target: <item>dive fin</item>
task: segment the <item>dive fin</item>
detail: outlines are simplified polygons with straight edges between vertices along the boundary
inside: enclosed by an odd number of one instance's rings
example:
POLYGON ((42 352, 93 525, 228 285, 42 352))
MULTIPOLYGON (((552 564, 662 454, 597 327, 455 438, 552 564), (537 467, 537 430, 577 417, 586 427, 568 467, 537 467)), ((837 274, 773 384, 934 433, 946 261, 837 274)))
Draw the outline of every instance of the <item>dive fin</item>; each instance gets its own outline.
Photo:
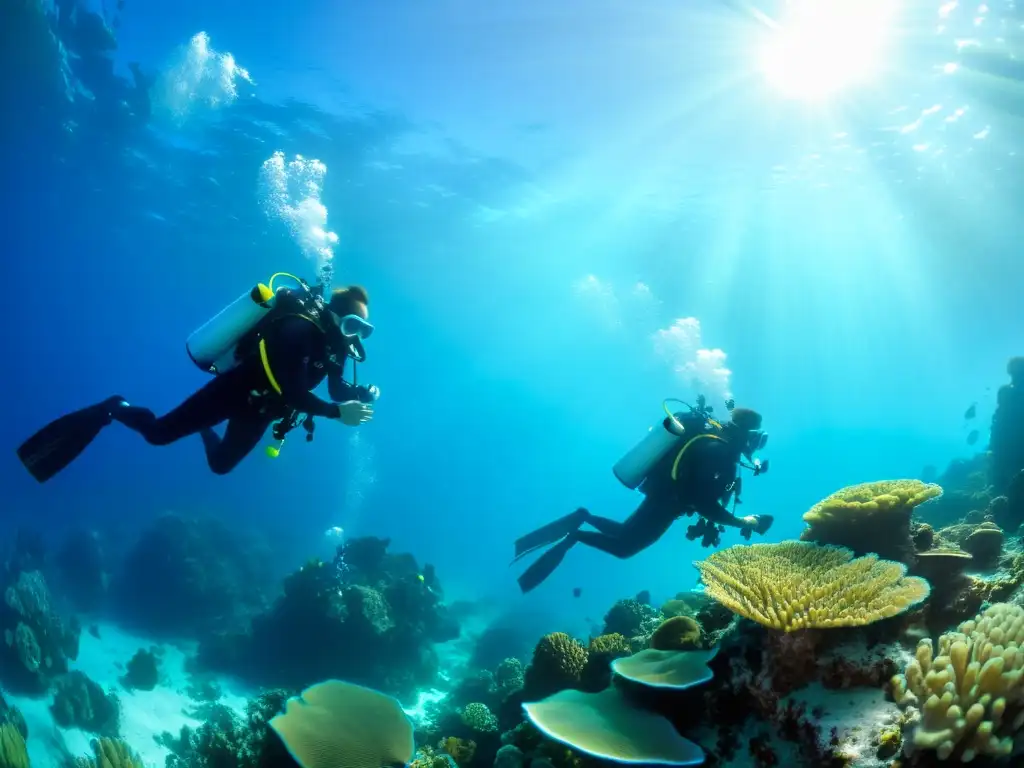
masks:
POLYGON ((46 482, 65 468, 84 451, 106 425, 112 422, 111 410, 124 399, 118 396, 110 398, 101 403, 64 415, 44 427, 22 444, 17 450, 17 455, 26 468, 39 483, 46 482))
POLYGON ((517 580, 521 590, 524 594, 533 590, 549 577, 562 561, 567 553, 576 542, 576 536, 565 536, 562 540, 543 554, 520 575, 517 580))
POLYGON ((774 516, 768 515, 757 515, 758 522, 754 529, 759 534, 763 535, 770 529, 774 521, 774 516))
POLYGON ((517 539, 515 543, 515 554, 513 563, 530 553, 542 547, 555 543, 570 533, 576 531, 586 520, 589 513, 586 509, 580 508, 575 511, 517 539))

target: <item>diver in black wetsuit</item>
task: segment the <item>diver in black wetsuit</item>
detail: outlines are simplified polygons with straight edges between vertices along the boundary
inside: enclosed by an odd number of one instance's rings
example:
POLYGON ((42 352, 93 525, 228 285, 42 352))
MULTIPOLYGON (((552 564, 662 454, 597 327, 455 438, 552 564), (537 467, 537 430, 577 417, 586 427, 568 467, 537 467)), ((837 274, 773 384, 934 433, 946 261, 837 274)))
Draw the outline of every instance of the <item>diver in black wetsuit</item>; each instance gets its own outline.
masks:
POLYGON ((237 365, 218 375, 165 416, 157 417, 151 409, 130 405, 121 395, 57 419, 23 444, 17 453, 26 467, 41 482, 49 479, 75 459, 105 426, 116 420, 137 432, 151 445, 166 445, 196 433, 202 437, 210 470, 217 474, 227 474, 255 448, 273 422, 281 420, 286 429, 296 425, 298 413, 337 420, 351 427, 370 421, 378 389, 352 384, 342 379, 347 358, 362 359, 362 340, 373 328, 368 322, 368 297, 363 287, 353 286, 333 291, 329 302, 319 304, 319 310, 290 289, 280 289, 275 296, 274 310, 240 341, 235 351, 237 365), (332 402, 324 401, 312 392, 326 377, 332 402), (223 439, 212 429, 226 420, 227 425, 223 439))
POLYGON ((671 450, 654 466, 641 487, 645 497, 637 509, 623 522, 595 515, 583 508, 518 539, 515 544, 515 560, 546 546, 555 544, 519 577, 518 582, 524 593, 536 588, 552 573, 572 547, 578 542, 623 559, 631 557, 657 542, 680 516, 696 513, 701 519, 686 532, 689 539, 701 538, 704 546, 717 546, 720 526, 740 527, 746 539, 754 532, 765 534, 774 519, 768 515, 736 517, 725 506, 737 490, 739 465, 744 456, 750 457, 764 443, 760 415, 748 409, 733 409, 732 420, 715 432, 705 432, 684 442, 680 450, 671 450), (597 530, 580 530, 584 523, 597 530))

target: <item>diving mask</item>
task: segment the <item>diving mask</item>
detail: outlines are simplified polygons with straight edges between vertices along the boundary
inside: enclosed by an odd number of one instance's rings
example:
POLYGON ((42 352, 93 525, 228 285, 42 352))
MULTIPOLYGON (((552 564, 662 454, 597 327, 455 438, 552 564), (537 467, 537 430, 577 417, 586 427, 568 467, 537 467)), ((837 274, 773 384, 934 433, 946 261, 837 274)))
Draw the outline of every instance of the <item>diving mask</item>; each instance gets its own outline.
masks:
POLYGON ((373 332, 374 326, 366 320, 358 315, 351 314, 343 316, 335 315, 342 334, 347 337, 357 337, 361 340, 366 340, 373 332))
POLYGON ((758 452, 764 450, 768 441, 768 433, 762 430, 751 430, 748 435, 747 441, 743 451, 743 453, 748 459, 752 459, 753 455, 758 452))

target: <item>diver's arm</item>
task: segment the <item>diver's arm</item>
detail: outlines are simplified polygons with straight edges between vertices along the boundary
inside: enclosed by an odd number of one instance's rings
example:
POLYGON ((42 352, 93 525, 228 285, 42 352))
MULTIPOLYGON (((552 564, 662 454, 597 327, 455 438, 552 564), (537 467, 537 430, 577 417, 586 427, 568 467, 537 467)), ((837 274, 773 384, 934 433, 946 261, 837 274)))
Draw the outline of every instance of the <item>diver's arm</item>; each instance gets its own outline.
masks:
POLYGON ((344 362, 340 363, 329 360, 326 366, 327 370, 327 377, 328 389, 331 400, 335 402, 345 402, 360 399, 358 395, 357 387, 347 382, 343 378, 344 362))

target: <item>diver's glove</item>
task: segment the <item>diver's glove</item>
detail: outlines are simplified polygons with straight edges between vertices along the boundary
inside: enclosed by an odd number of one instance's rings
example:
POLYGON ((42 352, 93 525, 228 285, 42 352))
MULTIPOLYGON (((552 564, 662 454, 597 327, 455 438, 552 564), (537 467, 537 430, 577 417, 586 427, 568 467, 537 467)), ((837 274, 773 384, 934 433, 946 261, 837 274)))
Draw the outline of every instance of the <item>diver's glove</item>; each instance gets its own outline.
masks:
POLYGON ((750 540, 751 533, 755 532, 763 536, 770 528, 774 521, 774 517, 770 515, 751 515, 742 518, 744 526, 741 532, 744 539, 750 540))
POLYGON ((357 401, 338 403, 339 415, 335 419, 346 425, 354 427, 372 420, 373 408, 371 405, 357 401))
POLYGON ((361 403, 374 403, 380 397, 380 390, 375 384, 368 387, 362 385, 358 385, 355 387, 357 398, 361 403))

